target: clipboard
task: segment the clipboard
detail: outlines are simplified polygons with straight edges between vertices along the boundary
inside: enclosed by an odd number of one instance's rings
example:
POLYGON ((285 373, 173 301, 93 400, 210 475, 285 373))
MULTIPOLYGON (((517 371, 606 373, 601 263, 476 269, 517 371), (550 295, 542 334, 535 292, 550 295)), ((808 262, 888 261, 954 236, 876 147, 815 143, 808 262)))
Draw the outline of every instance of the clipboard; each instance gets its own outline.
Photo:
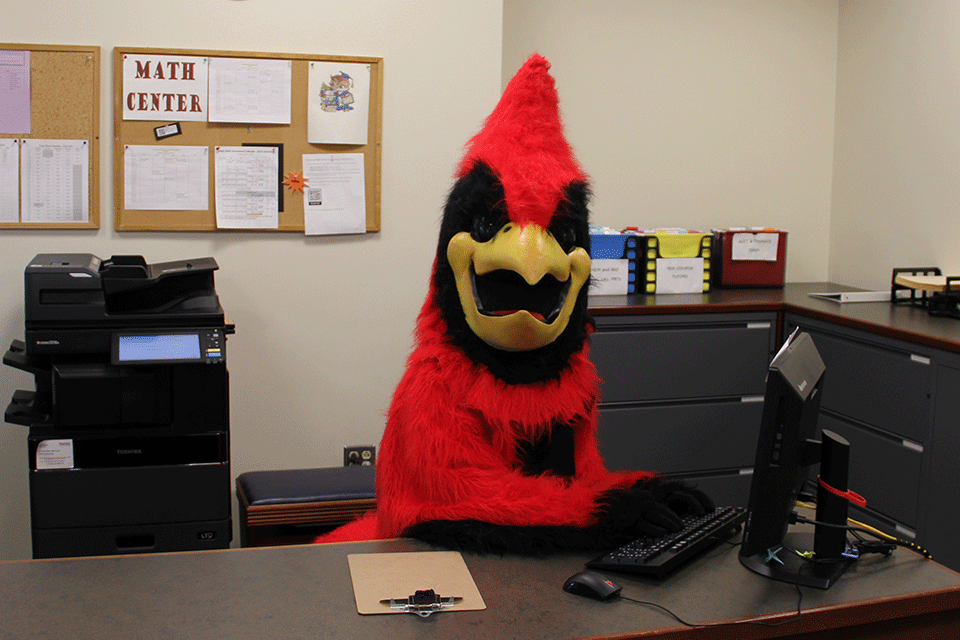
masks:
POLYGON ((444 598, 461 598, 444 612, 483 610, 486 606, 461 554, 455 551, 423 552, 412 552, 353 554, 347 556, 358 613, 364 615, 404 613, 381 602, 392 599, 405 601, 411 595, 419 591, 432 590, 444 598))

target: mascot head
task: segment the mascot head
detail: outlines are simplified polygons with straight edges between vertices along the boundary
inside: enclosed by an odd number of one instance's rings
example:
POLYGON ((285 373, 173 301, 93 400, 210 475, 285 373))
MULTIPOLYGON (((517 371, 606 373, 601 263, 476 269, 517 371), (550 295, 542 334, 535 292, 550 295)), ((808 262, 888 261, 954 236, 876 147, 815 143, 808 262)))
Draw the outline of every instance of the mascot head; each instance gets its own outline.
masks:
POLYGON ((559 378, 570 357, 583 347, 590 321, 586 306, 590 272, 587 180, 564 136, 558 108, 558 98, 547 60, 535 54, 518 71, 480 132, 471 139, 456 174, 456 181, 445 205, 434 272, 432 301, 442 312, 449 340, 463 349, 472 360, 509 384, 524 384, 559 378))

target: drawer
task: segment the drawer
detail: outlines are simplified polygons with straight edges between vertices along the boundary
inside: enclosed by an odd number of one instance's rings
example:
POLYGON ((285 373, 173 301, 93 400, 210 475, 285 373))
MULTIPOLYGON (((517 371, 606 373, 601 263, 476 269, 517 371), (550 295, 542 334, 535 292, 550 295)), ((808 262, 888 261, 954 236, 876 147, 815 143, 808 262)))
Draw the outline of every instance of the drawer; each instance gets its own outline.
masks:
POLYGON ((913 356, 909 353, 844 339, 815 331, 809 331, 823 359, 826 369, 821 407, 888 432, 918 442, 927 442, 930 417, 930 391, 932 368, 929 358, 913 356))
POLYGON ((821 413, 819 424, 820 428, 832 430, 850 441, 850 463, 849 488, 867 499, 867 507, 906 525, 912 529, 917 529, 922 452, 918 447, 879 435, 821 413))
POLYGON ((704 325, 599 328, 591 340, 591 356, 603 381, 601 402, 630 402, 758 395, 764 394, 766 372, 771 356, 773 328, 770 322, 704 325))
POLYGON ((928 448, 929 467, 925 468, 925 477, 920 509, 924 515, 920 529, 923 534, 919 542, 931 551, 938 562, 960 572, 960 546, 956 545, 957 532, 960 528, 960 513, 955 505, 960 504, 960 482, 956 481, 960 473, 960 367, 937 366, 936 398, 934 417, 933 437, 928 448))
POLYGON ((29 474, 31 517, 33 529, 70 529, 80 527, 122 526, 152 523, 177 523, 200 522, 228 519, 231 515, 230 484, 230 468, 228 464, 200 464, 73 470, 33 470, 29 474))
POLYGON ((680 473, 718 469, 751 468, 754 463, 763 403, 759 401, 729 401, 622 407, 601 407, 599 422, 599 448, 608 468, 612 470, 647 470, 662 473, 680 473))

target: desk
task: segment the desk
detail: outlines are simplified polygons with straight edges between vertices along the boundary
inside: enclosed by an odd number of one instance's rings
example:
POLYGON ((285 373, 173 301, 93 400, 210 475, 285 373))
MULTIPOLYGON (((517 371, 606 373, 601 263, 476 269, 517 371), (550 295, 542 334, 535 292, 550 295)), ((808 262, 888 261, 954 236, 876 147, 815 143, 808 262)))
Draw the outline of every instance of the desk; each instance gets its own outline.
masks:
POLYGON ((960 354, 960 320, 932 316, 923 309, 905 304, 873 303, 838 303, 809 297, 809 293, 855 291, 859 289, 830 283, 791 283, 782 288, 764 289, 715 289, 705 294, 633 295, 592 296, 589 302, 589 312, 595 316, 610 316, 762 312, 791 313, 951 352, 960 354))
MULTIPOLYGON (((868 557, 852 568, 828 591, 803 588, 802 618, 778 627, 740 626, 693 630, 681 627, 660 610, 622 600, 603 603, 564 593, 560 585, 589 558, 577 554, 543 559, 463 555, 488 608, 484 611, 441 613, 425 619, 406 614, 362 616, 356 613, 347 560, 347 554, 428 550, 428 545, 407 539, 363 543, 250 548, 213 551, 0 563, 0 637, 22 640, 55 637, 98 640, 159 639, 371 639, 439 638, 465 640, 597 638, 758 638, 781 637, 852 638, 955 638, 960 636, 960 575, 907 551, 898 549, 890 558, 868 557)), ((794 617, 798 594, 793 586, 764 579, 740 567, 735 546, 722 545, 661 583, 618 575, 624 595, 661 604, 691 622, 741 619, 762 615, 772 622, 794 617)))

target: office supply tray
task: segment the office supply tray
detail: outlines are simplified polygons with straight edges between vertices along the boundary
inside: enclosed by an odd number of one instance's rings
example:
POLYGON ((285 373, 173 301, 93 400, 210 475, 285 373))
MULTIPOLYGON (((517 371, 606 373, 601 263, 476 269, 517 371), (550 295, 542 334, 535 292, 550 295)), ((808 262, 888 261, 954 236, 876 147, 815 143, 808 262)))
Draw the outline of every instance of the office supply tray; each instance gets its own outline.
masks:
POLYGON ((924 267, 920 268, 893 268, 891 282, 891 302, 895 304, 907 304, 926 309, 930 315, 960 319, 960 276, 943 276, 942 271, 937 267, 924 267), (913 287, 902 284, 897 279, 902 274, 909 276, 938 277, 943 277, 942 286, 933 288, 913 287))

